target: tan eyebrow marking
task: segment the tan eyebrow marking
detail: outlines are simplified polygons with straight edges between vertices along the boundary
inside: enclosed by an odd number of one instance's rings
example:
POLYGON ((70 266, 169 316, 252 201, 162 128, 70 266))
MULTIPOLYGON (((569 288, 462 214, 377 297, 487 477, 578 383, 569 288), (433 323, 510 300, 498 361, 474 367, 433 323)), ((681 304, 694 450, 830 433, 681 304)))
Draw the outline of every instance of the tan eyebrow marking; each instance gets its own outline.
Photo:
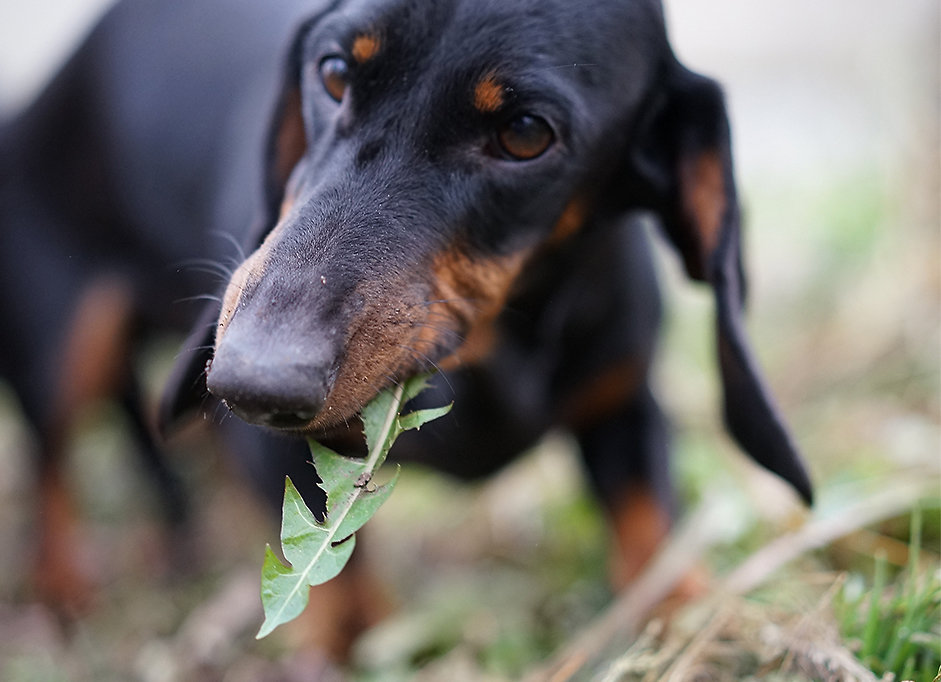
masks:
POLYGON ((497 79, 496 75, 491 72, 482 78, 477 84, 474 91, 474 106, 480 111, 486 113, 491 113, 497 111, 505 102, 505 88, 497 79))
POLYGON ((376 56, 380 50, 382 45, 379 36, 374 33, 364 33, 357 36, 353 42, 352 51, 352 55, 355 61, 361 64, 370 60, 376 56))

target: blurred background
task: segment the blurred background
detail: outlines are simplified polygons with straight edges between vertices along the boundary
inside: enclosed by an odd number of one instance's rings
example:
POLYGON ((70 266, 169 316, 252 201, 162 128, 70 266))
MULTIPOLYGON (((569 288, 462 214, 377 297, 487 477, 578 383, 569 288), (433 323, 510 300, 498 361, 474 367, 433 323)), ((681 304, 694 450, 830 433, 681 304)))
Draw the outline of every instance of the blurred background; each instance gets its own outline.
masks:
MULTIPOLYGON (((820 489, 815 519, 892 490, 915 491, 892 522, 856 532, 791 566, 780 581, 792 587, 822 573, 872 579, 873 538, 910 543, 908 511, 924 508, 922 561, 937 571, 941 480, 941 167, 939 7, 935 0, 796 0, 786 3, 668 0, 666 10, 675 50, 686 66, 721 80, 729 98, 751 287, 749 325, 756 349, 820 489)), ((31 499, 28 434, 19 422, 14 398, 0 388, 0 587, 0 680, 247 680, 312 679, 296 671, 313 664, 297 646, 304 633, 287 627, 259 644, 252 637, 260 621, 258 577, 265 542, 276 540, 276 528, 218 454, 195 443, 182 444, 173 456, 198 499, 190 572, 184 578, 156 571, 158 527, 120 422, 108 413, 91 420, 71 459, 95 566, 104 586, 100 605, 89 617, 66 631, 23 591, 27 581, 31 499)), ((460 486, 423 471, 408 470, 395 496, 366 529, 372 542, 365 558, 380 558, 384 580, 401 605, 396 616, 360 642, 357 679, 515 680, 586 627, 612 598, 605 583, 605 529, 584 488, 570 441, 559 434, 498 477, 480 486, 460 486)), ((687 510, 713 504, 720 529, 706 559, 710 572, 719 577, 765 542, 791 528, 802 512, 785 487, 748 464, 720 428, 709 291, 686 282, 675 258, 664 249, 660 258, 669 307, 666 346, 657 370, 660 396, 674 421, 675 467, 687 510)), ((107 4, 106 0, 1 0, 0 5, 0 112, 9 116, 32 97, 107 4)), ((816 598, 783 587, 762 597, 777 612, 805 612, 816 598)), ((156 391, 168 353, 157 348, 151 373, 156 391)), ((851 634, 836 637, 852 649, 851 634)))

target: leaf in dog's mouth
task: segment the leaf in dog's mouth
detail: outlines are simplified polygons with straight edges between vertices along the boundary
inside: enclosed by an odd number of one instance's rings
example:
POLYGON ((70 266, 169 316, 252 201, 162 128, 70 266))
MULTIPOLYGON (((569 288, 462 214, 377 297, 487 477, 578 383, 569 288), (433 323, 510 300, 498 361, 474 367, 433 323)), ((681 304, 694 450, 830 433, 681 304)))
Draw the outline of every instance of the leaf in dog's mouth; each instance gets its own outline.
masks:
POLYGON ((283 563, 268 545, 262 571, 261 596, 266 617, 256 637, 263 638, 279 626, 296 618, 307 605, 310 587, 326 582, 340 573, 352 554, 355 544, 355 534, 389 497, 398 479, 399 466, 388 482, 377 486, 372 483, 397 437, 405 431, 419 428, 424 424, 447 413, 452 406, 415 411, 405 415, 400 414, 402 407, 426 388, 428 376, 419 376, 382 392, 363 409, 361 414, 368 451, 366 458, 356 459, 345 457, 311 439, 309 443, 315 468, 327 497, 325 518, 320 522, 307 506, 290 479, 286 480, 282 517, 281 545, 289 566, 283 563))

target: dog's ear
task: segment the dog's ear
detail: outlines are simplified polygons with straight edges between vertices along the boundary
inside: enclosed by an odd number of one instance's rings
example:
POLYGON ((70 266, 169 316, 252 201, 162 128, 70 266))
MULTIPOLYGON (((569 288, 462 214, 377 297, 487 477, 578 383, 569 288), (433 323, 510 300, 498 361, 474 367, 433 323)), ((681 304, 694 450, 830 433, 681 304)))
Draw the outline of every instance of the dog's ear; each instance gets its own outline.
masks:
MULTIPOLYGON (((302 111, 301 76, 304 40, 318 18, 313 18, 301 24, 295 33, 283 65, 280 89, 275 101, 263 151, 261 180, 265 186, 262 209, 241 243, 242 251, 247 254, 253 252, 277 223, 284 198, 287 181, 293 169, 304 155, 307 147, 305 123, 302 111)), ((206 384, 206 371, 212 356, 220 307, 220 301, 213 301, 205 307, 177 359, 162 395, 158 416, 158 431, 165 434, 186 415, 205 403, 209 394, 206 384)))
POLYGON ((307 152, 307 131, 302 106, 303 99, 301 85, 304 40, 315 20, 302 25, 296 34, 288 54, 283 74, 282 85, 269 127, 264 154, 264 213, 250 237, 254 242, 251 247, 257 247, 278 221, 285 196, 288 180, 295 167, 307 152))
POLYGON ((789 482, 806 502, 811 503, 812 487, 799 454, 775 406, 748 345, 743 319, 746 287, 742 265, 740 215, 733 175, 729 126, 723 94, 716 82, 691 72, 673 60, 661 90, 653 96, 636 129, 629 166, 632 203, 654 209, 668 238, 679 252, 689 277, 710 283, 715 295, 719 363, 723 388, 725 420, 731 434, 756 461, 789 482))

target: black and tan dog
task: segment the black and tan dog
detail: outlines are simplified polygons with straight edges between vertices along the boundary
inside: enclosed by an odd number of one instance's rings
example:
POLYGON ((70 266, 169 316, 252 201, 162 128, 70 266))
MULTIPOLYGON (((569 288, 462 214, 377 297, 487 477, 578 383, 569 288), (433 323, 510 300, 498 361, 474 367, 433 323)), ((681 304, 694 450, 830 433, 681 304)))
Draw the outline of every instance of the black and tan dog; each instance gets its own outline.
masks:
MULTIPOLYGON (((236 236, 248 255, 230 278, 222 300, 208 305, 176 369, 162 411, 165 426, 215 396, 243 420, 278 430, 316 434, 342 442, 355 440, 357 412, 378 390, 420 371, 442 370, 429 403, 455 402, 452 415, 402 439, 399 454, 469 478, 492 472, 556 425, 571 429, 580 443, 588 473, 613 522, 622 560, 619 581, 631 578, 667 528, 670 504, 666 427, 647 381, 660 317, 659 295, 641 217, 655 217, 692 276, 715 291, 718 349, 727 425, 744 450, 810 500, 811 486, 747 346, 741 317, 745 294, 740 254, 740 230, 725 107, 717 84, 680 66, 668 45, 660 3, 653 0, 366 0, 260 3, 237 0, 127 0, 110 13, 39 103, 4 136, 2 270, 15 281, 3 288, 4 368, 41 414, 62 415, 87 396, 75 394, 83 349, 117 362, 129 319, 153 327, 174 322, 178 298, 204 292, 206 284, 169 271, 171 265, 223 252, 218 230, 236 236), (82 343, 84 327, 117 331, 99 343, 82 343), (64 372, 53 361, 66 348, 64 372), (27 366, 39 380, 20 377, 27 366)), ((115 385, 110 361, 86 381, 115 385)))
POLYGON ((181 379, 177 406, 203 399, 203 385, 246 421, 297 432, 346 432, 358 409, 383 386, 432 367, 445 371, 435 403, 454 397, 454 415, 403 442, 403 454, 469 477, 489 473, 554 425, 565 425, 578 437, 592 481, 628 539, 635 509, 668 494, 664 425, 647 383, 660 309, 655 280, 636 211, 652 211, 678 249, 691 276, 711 283, 716 293, 719 355, 728 425, 746 451, 810 499, 810 485, 748 353, 741 322, 744 289, 739 250, 739 225, 724 104, 718 86, 678 65, 668 46, 660 6, 652 2, 372 2, 338 3, 306 23, 293 39, 267 151, 266 208, 248 257, 228 283, 218 323, 181 379))

